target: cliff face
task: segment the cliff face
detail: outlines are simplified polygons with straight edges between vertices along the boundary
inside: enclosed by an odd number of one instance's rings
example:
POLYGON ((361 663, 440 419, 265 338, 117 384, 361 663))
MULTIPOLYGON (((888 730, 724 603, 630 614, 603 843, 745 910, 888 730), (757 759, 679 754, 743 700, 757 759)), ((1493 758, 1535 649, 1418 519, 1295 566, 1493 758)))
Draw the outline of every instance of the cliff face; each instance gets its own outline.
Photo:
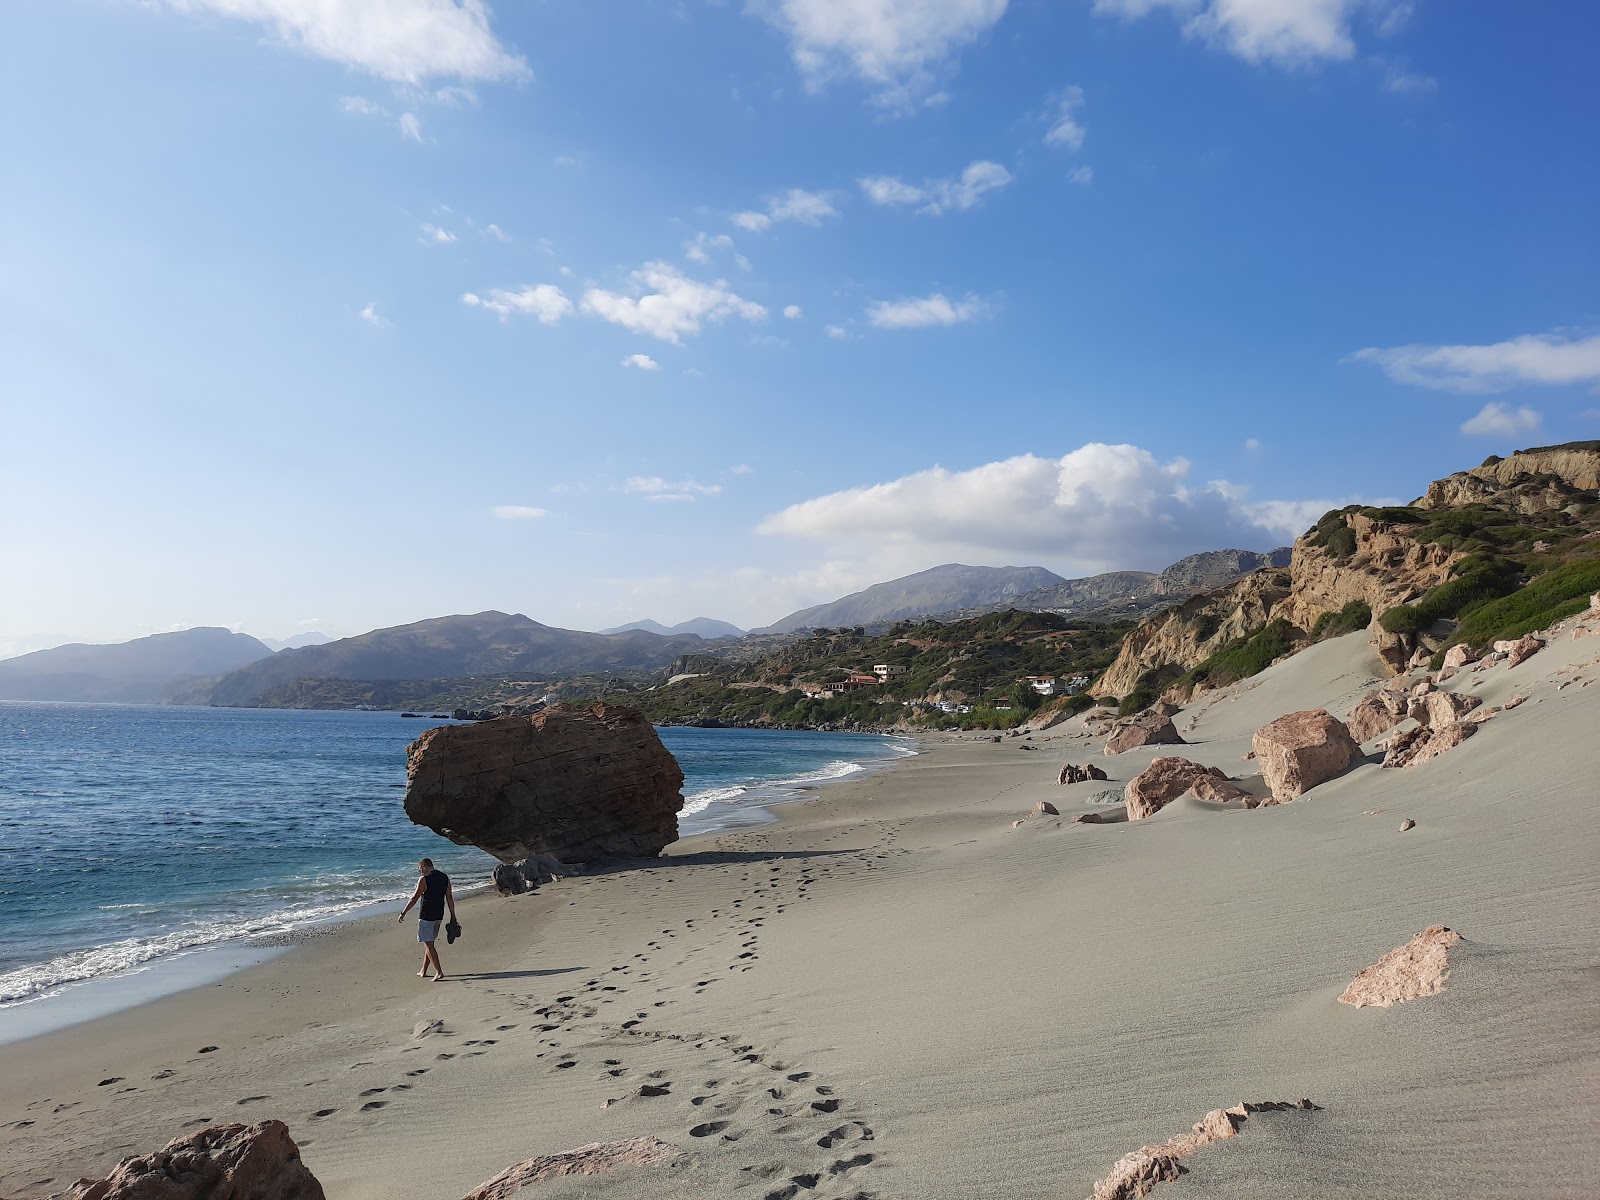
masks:
POLYGON ((1180 607, 1145 620, 1128 635, 1115 662, 1093 686, 1095 694, 1127 696, 1146 673, 1168 667, 1172 676, 1195 667, 1232 641, 1254 633, 1280 617, 1308 636, 1320 618, 1359 600, 1370 607, 1369 637, 1375 650, 1393 672, 1403 670, 1413 648, 1404 636, 1384 631, 1378 620, 1388 608, 1415 600, 1452 577, 1452 568, 1470 552, 1437 513, 1466 510, 1463 529, 1493 513, 1533 518, 1520 524, 1551 528, 1551 535, 1593 526, 1600 479, 1600 441, 1520 451, 1435 482, 1410 509, 1352 509, 1330 513, 1293 545, 1288 571, 1261 570, 1224 589, 1193 598, 1180 607))

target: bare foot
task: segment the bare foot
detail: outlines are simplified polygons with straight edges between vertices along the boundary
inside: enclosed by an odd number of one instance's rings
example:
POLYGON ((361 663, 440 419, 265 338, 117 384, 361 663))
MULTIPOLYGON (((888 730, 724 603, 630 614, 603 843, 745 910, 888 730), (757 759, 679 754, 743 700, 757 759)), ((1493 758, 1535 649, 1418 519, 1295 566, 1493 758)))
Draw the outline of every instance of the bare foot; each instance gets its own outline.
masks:
POLYGON ((438 982, 445 981, 446 977, 442 975, 435 976, 433 980, 434 982, 438 982))
POLYGON ((429 978, 428 972, 426 968, 418 971, 417 975, 422 978, 429 978))

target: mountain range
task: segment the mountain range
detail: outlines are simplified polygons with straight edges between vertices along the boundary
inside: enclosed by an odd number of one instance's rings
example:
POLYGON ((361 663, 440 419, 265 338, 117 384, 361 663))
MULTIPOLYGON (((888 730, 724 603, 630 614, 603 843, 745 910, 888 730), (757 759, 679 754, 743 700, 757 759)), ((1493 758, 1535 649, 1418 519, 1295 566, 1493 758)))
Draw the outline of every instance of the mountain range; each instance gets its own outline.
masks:
POLYGON ((157 634, 118 644, 100 645, 73 643, 0 661, 0 700, 154 703, 170 700, 174 688, 191 681, 218 676, 274 655, 272 650, 256 638, 222 628, 200 627, 177 632, 157 634))
POLYGON ((610 635, 640 630, 663 636, 682 634, 693 634, 708 640, 720 638, 736 638, 744 636, 745 631, 727 622, 705 617, 696 617, 669 627, 650 619, 641 620, 602 630, 601 634, 610 635))

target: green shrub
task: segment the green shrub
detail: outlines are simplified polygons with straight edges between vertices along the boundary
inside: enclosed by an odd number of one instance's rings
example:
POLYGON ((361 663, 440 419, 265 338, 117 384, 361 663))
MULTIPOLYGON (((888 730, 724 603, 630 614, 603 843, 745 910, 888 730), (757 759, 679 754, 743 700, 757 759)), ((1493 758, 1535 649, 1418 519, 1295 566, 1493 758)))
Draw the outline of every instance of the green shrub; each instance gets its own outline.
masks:
POLYGON ((1098 697, 1095 701, 1096 705, 1103 707, 1119 707, 1119 700, 1115 696, 1105 695, 1098 697))
POLYGON ((1367 627, 1371 623, 1372 613, 1369 605, 1364 600, 1352 600, 1336 612, 1325 612, 1319 615, 1311 630, 1311 638, 1313 642, 1350 633, 1367 627))
POLYGON ((1583 611, 1591 594, 1600 589, 1600 558, 1590 558, 1548 571, 1514 592, 1476 607, 1457 627, 1451 639, 1451 644, 1463 642, 1476 647, 1487 646, 1498 640, 1520 637, 1583 611))
POLYGON ((1234 641, 1182 676, 1178 683, 1187 690, 1198 684, 1220 687, 1257 674, 1276 660, 1294 649, 1296 629, 1286 620, 1279 617, 1251 636, 1234 641))
POLYGON ((1385 611, 1379 618, 1380 627, 1391 633, 1404 634, 1415 634, 1433 623, 1424 619, 1419 607, 1408 604, 1399 604, 1385 611))
POLYGON ((1418 524, 1431 523, 1431 517, 1428 512, 1408 507, 1391 506, 1387 507, 1366 507, 1359 510, 1370 519, 1390 524, 1418 524))

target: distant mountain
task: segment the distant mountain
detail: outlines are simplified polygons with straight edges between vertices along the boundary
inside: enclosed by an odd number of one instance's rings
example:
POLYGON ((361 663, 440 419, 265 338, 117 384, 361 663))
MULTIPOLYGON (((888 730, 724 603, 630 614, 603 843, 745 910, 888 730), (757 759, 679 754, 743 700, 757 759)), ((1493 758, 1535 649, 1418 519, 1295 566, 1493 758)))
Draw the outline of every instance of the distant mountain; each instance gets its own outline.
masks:
POLYGON ((273 652, 258 639, 222 628, 204 627, 153 635, 118 644, 97 645, 73 643, 0 661, 0 700, 148 703, 166 701, 179 686, 196 679, 217 676, 271 656, 273 652))
POLYGON ((306 680, 434 680, 521 674, 546 679, 563 675, 658 668, 706 644, 692 633, 664 637, 640 629, 612 635, 547 627, 523 615, 490 611, 471 615, 453 615, 375 631, 318 645, 282 651, 224 676, 208 693, 212 705, 247 706, 270 689, 306 680))
POLYGON ((324 644, 334 640, 329 635, 319 632, 313 631, 296 635, 286 639, 264 638, 257 639, 275 652, 284 650, 324 644))
POLYGON ((697 617, 669 627, 650 619, 646 619, 600 631, 607 636, 637 630, 641 630, 663 636, 693 634, 708 640, 720 638, 736 638, 744 636, 745 631, 727 622, 705 617, 697 617))
POLYGON ((915 618, 982 605, 1003 605, 1008 599, 1064 582, 1061 577, 1041 567, 977 567, 958 564, 948 564, 875 585, 832 602, 797 611, 756 633, 785 633, 806 628, 867 625, 873 623, 915 618))
POLYGON ((1262 567, 1284 568, 1289 565, 1292 552, 1291 547, 1280 547, 1264 554, 1234 549, 1204 552, 1189 556, 1173 564, 1160 573, 1158 581, 1160 590, 1167 593, 1189 595, 1207 592, 1226 585, 1262 567))

